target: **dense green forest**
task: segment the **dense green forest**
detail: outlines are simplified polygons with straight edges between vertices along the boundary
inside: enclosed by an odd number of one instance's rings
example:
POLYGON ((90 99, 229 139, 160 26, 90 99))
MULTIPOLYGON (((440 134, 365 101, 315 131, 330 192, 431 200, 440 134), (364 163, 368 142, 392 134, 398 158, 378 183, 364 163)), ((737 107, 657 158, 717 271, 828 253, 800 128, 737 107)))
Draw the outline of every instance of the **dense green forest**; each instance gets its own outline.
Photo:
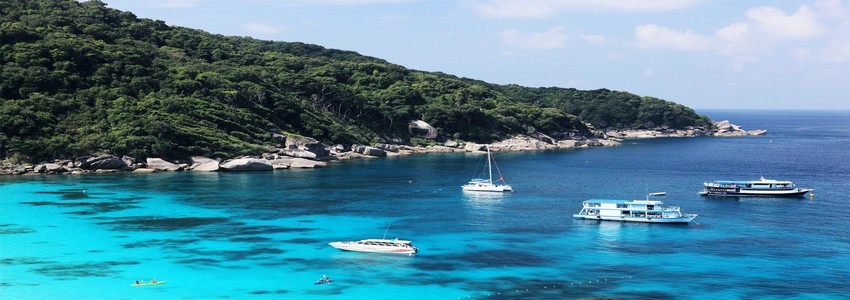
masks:
POLYGON ((295 42, 272 42, 243 37, 229 37, 186 28, 169 26, 162 21, 137 18, 134 14, 109 8, 101 1, 47 0, 0 0, 0 156, 22 161, 37 161, 104 153, 145 157, 181 158, 191 154, 226 158, 236 155, 257 154, 273 143, 272 133, 310 136, 326 143, 424 142, 408 133, 408 122, 421 119, 437 127, 441 137, 476 142, 489 142, 521 133, 539 132, 555 137, 588 132, 585 121, 599 128, 618 128, 710 126, 709 120, 686 107, 668 101, 616 91, 504 86, 438 73, 411 70, 377 58, 295 42))

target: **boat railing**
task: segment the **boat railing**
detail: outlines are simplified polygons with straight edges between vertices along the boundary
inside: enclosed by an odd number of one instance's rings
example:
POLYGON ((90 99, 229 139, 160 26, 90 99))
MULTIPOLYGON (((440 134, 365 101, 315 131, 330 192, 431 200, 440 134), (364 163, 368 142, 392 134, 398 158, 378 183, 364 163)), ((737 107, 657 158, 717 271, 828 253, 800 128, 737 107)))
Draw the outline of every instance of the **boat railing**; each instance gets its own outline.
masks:
POLYGON ((680 207, 676 206, 668 206, 661 209, 664 211, 680 211, 680 207))

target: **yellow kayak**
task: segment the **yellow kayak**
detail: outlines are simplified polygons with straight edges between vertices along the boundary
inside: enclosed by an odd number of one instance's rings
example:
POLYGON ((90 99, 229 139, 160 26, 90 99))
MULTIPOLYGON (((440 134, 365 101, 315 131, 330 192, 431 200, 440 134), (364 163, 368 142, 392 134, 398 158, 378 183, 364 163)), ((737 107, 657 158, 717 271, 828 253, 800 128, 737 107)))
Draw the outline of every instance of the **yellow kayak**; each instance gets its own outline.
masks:
POLYGON ((159 281, 155 282, 141 282, 137 284, 136 283, 129 285, 132 286, 144 286, 157 285, 164 284, 168 281, 159 281))

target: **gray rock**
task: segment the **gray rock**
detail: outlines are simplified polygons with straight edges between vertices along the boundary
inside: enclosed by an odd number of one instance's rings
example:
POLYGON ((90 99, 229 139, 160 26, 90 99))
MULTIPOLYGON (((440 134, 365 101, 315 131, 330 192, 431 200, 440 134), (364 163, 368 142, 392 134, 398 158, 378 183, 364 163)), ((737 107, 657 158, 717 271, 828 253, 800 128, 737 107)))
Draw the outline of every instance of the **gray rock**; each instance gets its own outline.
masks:
POLYGON ((147 167, 153 169, 160 171, 175 171, 182 170, 179 165, 164 160, 160 158, 147 158, 146 163, 147 167))
POLYGON ((430 146, 426 147, 427 151, 430 152, 445 152, 449 153, 454 152, 458 149, 455 148, 447 147, 448 146, 433 145, 435 146, 430 146))
POLYGON ((328 163, 301 158, 281 158, 271 161, 271 162, 275 169, 296 168, 311 168, 324 167, 328 163))
POLYGON ((393 152, 397 152, 399 151, 399 147, 396 145, 387 144, 379 143, 381 144, 376 144, 375 147, 385 151, 393 152))
POLYGON ((204 172, 213 172, 219 170, 219 161, 217 160, 201 156, 193 156, 189 158, 193 164, 189 167, 191 171, 204 172))
POLYGON ((293 136, 287 136, 284 148, 284 154, 289 156, 298 157, 303 157, 312 156, 312 158, 329 155, 329 151, 326 147, 314 138, 293 136), (308 155, 300 151, 295 150, 300 150, 313 153, 308 155))
POLYGON ((426 122, 421 120, 416 120, 410 122, 408 126, 410 133, 423 135, 424 138, 429 139, 435 139, 437 136, 437 129, 426 122))
POLYGON ((67 171, 62 165, 58 164, 54 164, 50 163, 50 164, 44 164, 46 172, 51 173, 62 173, 67 171))
POLYGON ((384 150, 377 148, 368 146, 360 145, 352 145, 352 148, 353 152, 354 152, 368 156, 386 156, 386 152, 384 150))
POLYGON ((757 130, 753 130, 747 131, 748 135, 754 136, 758 136, 763 135, 767 133, 767 130, 759 129, 755 129, 757 130))
POLYGON ((732 131, 732 126, 729 120, 721 120, 723 121, 715 122, 715 126, 716 125, 718 131, 732 131))
POLYGON ((309 151, 301 149, 282 149, 281 154, 288 156, 302 158, 314 159, 318 157, 318 155, 314 152, 309 151))
POLYGON ((113 170, 122 169, 127 166, 120 158, 110 155, 102 155, 104 156, 91 157, 80 163, 79 167, 83 169, 94 170, 113 170))
POLYGON ((133 169, 132 173, 139 173, 143 174, 152 173, 156 171, 155 169, 147 168, 138 168, 134 170, 133 169))
POLYGON ((219 166, 221 170, 226 171, 269 171, 274 169, 270 161, 264 159, 248 158, 240 158, 228 161, 224 163, 219 166))
POLYGON ((121 160, 128 166, 134 166, 132 165, 136 164, 136 159, 125 155, 126 156, 122 156, 121 160))

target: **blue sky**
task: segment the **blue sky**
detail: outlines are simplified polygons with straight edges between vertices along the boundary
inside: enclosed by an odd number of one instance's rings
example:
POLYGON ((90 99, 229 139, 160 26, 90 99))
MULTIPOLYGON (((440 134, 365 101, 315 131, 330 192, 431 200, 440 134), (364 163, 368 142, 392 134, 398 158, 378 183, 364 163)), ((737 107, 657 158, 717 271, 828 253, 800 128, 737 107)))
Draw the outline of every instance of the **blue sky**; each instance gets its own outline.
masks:
POLYGON ((330 48, 350 50, 417 70, 437 71, 499 84, 516 84, 533 87, 570 87, 580 89, 606 88, 666 99, 698 109, 850 109, 850 0, 789 1, 785 0, 662 0, 227 0, 104 0, 109 7, 132 12, 139 17, 162 20, 171 25, 194 28, 217 34, 252 37, 265 40, 305 42, 330 48))

